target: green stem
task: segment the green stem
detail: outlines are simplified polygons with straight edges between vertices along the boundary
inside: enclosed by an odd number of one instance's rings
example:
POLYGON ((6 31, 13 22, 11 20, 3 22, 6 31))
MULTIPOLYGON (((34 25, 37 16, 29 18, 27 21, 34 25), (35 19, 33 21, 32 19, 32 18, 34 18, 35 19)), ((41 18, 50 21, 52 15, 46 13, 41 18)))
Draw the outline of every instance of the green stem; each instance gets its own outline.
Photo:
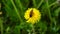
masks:
MULTIPOLYGON (((50 19, 51 23, 50 24, 50 28, 52 28, 52 23, 55 23, 55 28, 56 26, 56 22, 54 18, 54 22, 52 17, 50 11, 49 7, 50 8, 47 0, 46 2, 48 11, 48 15, 50 19)), ((55 4, 54 2, 51 6, 55 4)))
POLYGON ((43 0, 41 0, 38 5, 37 8, 39 8, 43 2, 43 0))
POLYGON ((18 0, 19 6, 21 10, 22 12, 23 10, 22 9, 23 7, 20 0, 18 0))
POLYGON ((50 8, 47 0, 46 2, 48 11, 48 15, 49 17, 51 22, 50 27, 52 27, 52 23, 56 22, 51 19, 53 19, 50 12, 50 8))
POLYGON ((3 22, 0 17, 0 21, 1 29, 1 34, 3 34, 3 22))
POLYGON ((48 14, 48 15, 52 23, 52 19, 51 15, 49 6, 48 1, 49 0, 46 0, 46 3, 48 11, 47 10, 48 14))
MULTIPOLYGON (((3 21, 1 17, 0 18, 0 24, 1 30, 1 34, 3 34, 3 21)), ((1 2, 0 4, 0 11, 1 9, 1 2)))
POLYGON ((50 7, 58 3, 56 2, 55 2, 50 5, 48 6, 50 7))
POLYGON ((34 25, 32 25, 32 26, 33 33, 31 34, 37 34, 35 32, 34 25))
POLYGON ((31 34, 30 30, 28 33, 29 34, 31 34))
POLYGON ((23 22, 21 18, 15 5, 13 1, 14 0, 11 0, 11 2, 19 18, 21 22, 23 22))
POLYGON ((33 2, 34 7, 36 8, 36 4, 35 0, 32 0, 33 2))
MULTIPOLYGON (((19 8, 21 9, 21 14, 23 15, 24 14, 23 10, 23 6, 21 2, 21 0, 17 0, 19 4, 19 8)), ((22 17, 23 17, 23 16, 22 15, 22 17)))

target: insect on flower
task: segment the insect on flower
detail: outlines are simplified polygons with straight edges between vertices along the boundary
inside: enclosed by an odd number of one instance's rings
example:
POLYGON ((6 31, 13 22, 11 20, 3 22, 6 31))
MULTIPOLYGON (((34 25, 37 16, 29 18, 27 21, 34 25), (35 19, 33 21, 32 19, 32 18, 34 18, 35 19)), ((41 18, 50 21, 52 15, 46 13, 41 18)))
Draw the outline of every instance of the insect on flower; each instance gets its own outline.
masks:
POLYGON ((33 10, 31 10, 30 15, 31 18, 33 15, 33 10))
POLYGON ((26 11, 24 16, 27 21, 25 22, 34 24, 37 23, 41 18, 41 13, 39 12, 40 11, 35 8, 30 8, 27 10, 26 11))

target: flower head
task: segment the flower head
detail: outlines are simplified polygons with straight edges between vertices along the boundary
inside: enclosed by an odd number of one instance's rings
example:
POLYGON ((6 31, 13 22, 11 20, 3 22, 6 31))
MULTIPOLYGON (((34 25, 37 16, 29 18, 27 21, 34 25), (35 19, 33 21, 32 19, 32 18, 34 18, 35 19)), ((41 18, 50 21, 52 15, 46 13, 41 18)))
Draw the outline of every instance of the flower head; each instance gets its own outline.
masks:
POLYGON ((27 9, 24 16, 28 23, 32 23, 33 24, 37 23, 37 20, 38 22, 41 18, 41 13, 39 12, 40 11, 35 8, 28 8, 28 11, 27 9))

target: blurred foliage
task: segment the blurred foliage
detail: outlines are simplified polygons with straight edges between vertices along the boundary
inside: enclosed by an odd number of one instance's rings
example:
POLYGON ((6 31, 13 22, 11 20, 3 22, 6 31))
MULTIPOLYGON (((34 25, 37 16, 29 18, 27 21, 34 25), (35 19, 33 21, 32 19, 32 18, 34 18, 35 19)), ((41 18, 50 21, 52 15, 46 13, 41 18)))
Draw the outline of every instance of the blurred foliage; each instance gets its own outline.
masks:
POLYGON ((0 12, 2 12, 2 14, 0 14, 0 34, 33 34, 31 33, 38 34, 60 34, 60 0, 0 0, 1 5, 0 6, 1 6, 0 10, 1 8, 0 12), (27 21, 24 19, 24 15, 25 11, 29 8, 36 8, 40 10, 42 17, 41 15, 41 20, 36 24, 32 25, 25 22, 27 21), (34 28, 34 31, 36 32, 33 32, 32 28, 34 28))

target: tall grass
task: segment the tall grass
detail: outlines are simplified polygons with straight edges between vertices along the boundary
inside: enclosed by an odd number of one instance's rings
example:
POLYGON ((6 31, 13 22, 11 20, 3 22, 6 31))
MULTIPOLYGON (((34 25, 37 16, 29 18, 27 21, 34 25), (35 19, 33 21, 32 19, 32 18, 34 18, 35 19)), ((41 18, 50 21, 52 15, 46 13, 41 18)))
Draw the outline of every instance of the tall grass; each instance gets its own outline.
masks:
POLYGON ((2 14, 0 14, 0 33, 3 34, 60 34, 60 3, 59 5, 60 1, 56 0, 1 0, 0 5, 1 3, 0 7, 1 6, 0 10, 1 8, 0 12, 2 12, 2 14), (26 21, 24 17, 24 15, 25 11, 29 8, 34 8, 38 9, 41 13, 41 19, 38 23, 33 25, 26 23, 26 21))

